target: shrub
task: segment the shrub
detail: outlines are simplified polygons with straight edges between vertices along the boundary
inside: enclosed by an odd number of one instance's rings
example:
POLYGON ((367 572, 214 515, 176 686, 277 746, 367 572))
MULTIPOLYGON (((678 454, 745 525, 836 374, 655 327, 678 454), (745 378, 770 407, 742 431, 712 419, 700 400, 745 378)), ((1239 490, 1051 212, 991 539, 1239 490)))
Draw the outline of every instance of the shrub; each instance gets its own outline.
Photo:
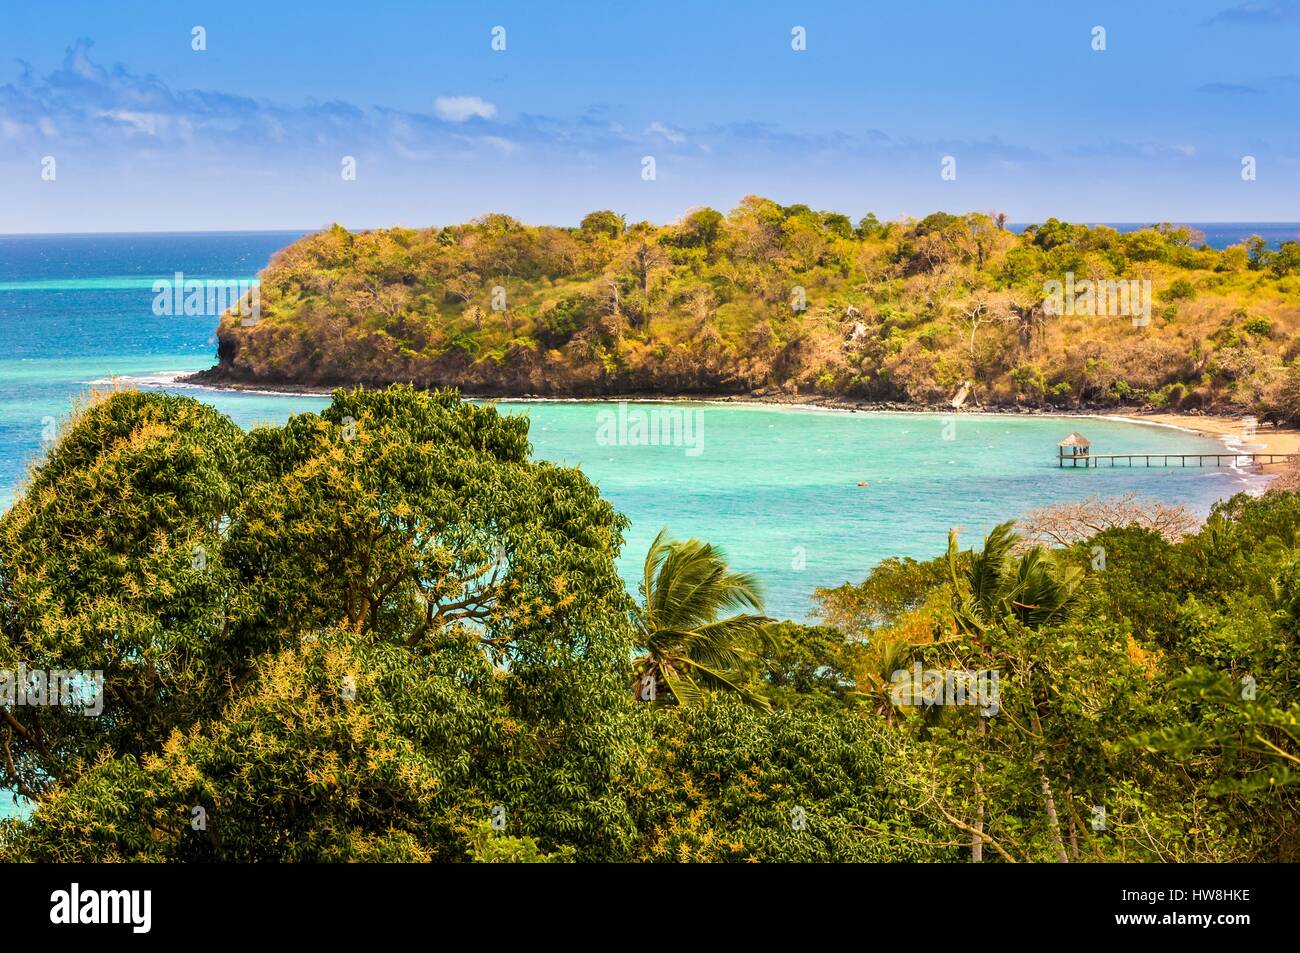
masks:
POLYGON ((1180 278, 1172 282, 1169 287, 1161 293, 1161 300, 1168 302, 1184 300, 1191 300, 1195 295, 1195 287, 1189 280, 1180 278))

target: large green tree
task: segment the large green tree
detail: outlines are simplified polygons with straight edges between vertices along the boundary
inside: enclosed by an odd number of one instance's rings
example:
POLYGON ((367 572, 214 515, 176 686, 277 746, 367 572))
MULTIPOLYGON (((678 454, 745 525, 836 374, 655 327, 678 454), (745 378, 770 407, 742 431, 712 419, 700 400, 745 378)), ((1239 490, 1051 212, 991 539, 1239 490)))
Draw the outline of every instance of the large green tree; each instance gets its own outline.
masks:
POLYGON ((91 397, 75 414, 64 434, 38 465, 14 505, 0 517, 0 670, 103 672, 102 712, 95 718, 76 706, 0 705, 0 783, 33 799, 77 776, 103 755, 138 755, 155 747, 170 731, 220 709, 232 681, 245 676, 255 655, 274 646, 282 636, 242 625, 247 605, 237 578, 220 556, 226 519, 240 501, 242 433, 237 426, 211 408, 190 399, 154 393, 121 392, 91 397))
MULTIPOLYGON (((395 389, 337 392, 329 408, 242 436, 232 423, 194 400, 157 394, 116 393, 81 414, 3 523, 3 659, 104 670, 107 702, 99 719, 57 708, 7 708, 6 783, 38 801, 31 830, 65 830, 68 823, 111 831, 173 830, 177 806, 208 804, 214 829, 228 832, 202 849, 215 858, 372 856, 381 816, 354 813, 376 765, 399 758, 393 782, 429 791, 375 794, 378 803, 394 797, 383 831, 427 831, 400 848, 433 856, 463 853, 446 831, 472 829, 469 805, 510 819, 503 831, 560 839, 590 857, 616 854, 633 836, 630 815, 611 787, 627 750, 630 601, 613 565, 625 522, 578 471, 529 460, 527 422, 441 394, 395 389), (242 841, 241 801, 269 806, 256 822, 287 833, 268 845, 242 841), (356 786, 301 785, 326 768, 356 786), (253 770, 248 752, 265 742, 275 755, 253 770), (443 834, 427 822, 448 804, 443 834)), ((117 842, 87 840, 80 854, 194 856, 193 839, 117 842)))

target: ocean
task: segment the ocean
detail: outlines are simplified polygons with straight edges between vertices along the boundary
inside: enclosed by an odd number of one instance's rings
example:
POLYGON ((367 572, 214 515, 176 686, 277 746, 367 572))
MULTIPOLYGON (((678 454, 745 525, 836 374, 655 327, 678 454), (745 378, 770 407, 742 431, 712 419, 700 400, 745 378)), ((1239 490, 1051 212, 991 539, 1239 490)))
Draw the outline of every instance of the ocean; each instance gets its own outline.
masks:
MULTIPOLYGON (((1132 491, 1207 512, 1215 500, 1261 485, 1257 477, 1231 470, 1169 469, 1058 469, 1055 444, 1073 429, 1086 433, 1096 452, 1192 452, 1222 449, 1221 443, 1177 429, 1103 419, 853 412, 746 404, 674 404, 692 423, 689 446, 643 446, 620 440, 611 419, 665 411, 666 405, 553 402, 501 402, 503 412, 529 415, 535 457, 581 468, 632 522, 619 565, 632 590, 647 546, 662 526, 678 537, 696 536, 724 547, 736 568, 758 575, 772 616, 812 620, 814 588, 861 580, 873 564, 890 555, 932 557, 944 551, 949 526, 961 527, 964 545, 976 544, 989 527, 1052 501, 1132 491)), ((152 284, 156 278, 251 279, 274 252, 301 233, 0 236, 0 508, 7 508, 54 422, 66 416, 80 393, 113 380, 185 393, 210 403, 244 426, 326 406, 321 397, 227 392, 175 384, 174 377, 215 363, 214 316, 154 316, 152 284)), ((1253 233, 1283 235, 1283 226, 1244 225, 1205 230, 1226 244, 1253 233)), ((8 797, 0 797, 0 818, 13 811, 8 797)))
MULTIPOLYGON (((1222 249, 1243 242, 1256 235, 1263 237, 1275 250, 1282 242, 1300 240, 1300 223, 1275 222, 1271 223, 1190 223, 1182 223, 1204 234, 1204 244, 1216 249, 1222 249)), ((1125 233, 1151 227, 1152 222, 1131 222, 1127 223, 1087 223, 1092 224, 1104 224, 1125 233)), ((1028 227, 1028 223, 1014 223, 1007 226, 1008 230, 1019 233, 1028 227)))

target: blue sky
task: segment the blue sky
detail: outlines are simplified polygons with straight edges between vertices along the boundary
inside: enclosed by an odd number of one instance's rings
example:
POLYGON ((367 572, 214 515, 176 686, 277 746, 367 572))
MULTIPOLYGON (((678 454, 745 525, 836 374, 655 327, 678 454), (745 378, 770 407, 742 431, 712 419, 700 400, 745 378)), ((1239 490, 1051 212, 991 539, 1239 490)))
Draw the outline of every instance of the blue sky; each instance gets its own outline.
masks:
POLYGON ((666 223, 695 205, 731 208, 745 193, 884 218, 934 211, 1001 210, 1018 222, 1054 215, 1080 221, 1295 221, 1300 213, 1300 0, 1195 0, 1127 2, 862 2, 450 3, 380 0, 291 4, 5 0, 0 12, 0 232, 254 229, 443 224, 498 210, 534 223, 572 224, 595 207, 666 223), (1255 156, 1257 180, 1242 181, 1241 161, 1255 156), (790 48, 795 26, 806 28, 807 50, 790 48), (946 154, 957 160, 954 182, 939 175, 946 154), (207 50, 192 50, 193 27, 204 27, 207 50), (343 156, 356 157, 356 179, 341 176, 343 156), (490 47, 495 26, 505 27, 506 50, 490 47), (1105 27, 1106 50, 1091 48, 1096 26, 1105 27), (641 178, 646 155, 655 157, 656 179, 641 178), (46 156, 54 158, 54 181, 41 178, 46 156))

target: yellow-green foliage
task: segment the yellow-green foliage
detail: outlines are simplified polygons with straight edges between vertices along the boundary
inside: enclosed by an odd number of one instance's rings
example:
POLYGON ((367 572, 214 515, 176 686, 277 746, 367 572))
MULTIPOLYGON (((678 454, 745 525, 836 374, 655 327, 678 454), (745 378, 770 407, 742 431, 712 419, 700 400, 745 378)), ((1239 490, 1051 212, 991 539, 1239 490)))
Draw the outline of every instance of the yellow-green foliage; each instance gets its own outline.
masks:
POLYGON ((247 327, 231 315, 221 325, 221 365, 212 376, 229 381, 313 384, 411 382, 425 386, 456 386, 471 393, 590 395, 643 392, 798 393, 928 405, 945 401, 968 380, 976 403, 1070 406, 1125 403, 1159 406, 1246 406, 1285 417, 1294 413, 1282 384, 1300 326, 1300 243, 1273 252, 1261 240, 1214 251, 1191 228, 1160 225, 1130 233, 1051 221, 1017 235, 986 214, 935 215, 885 224, 868 215, 854 227, 845 216, 750 196, 728 214, 699 208, 672 225, 628 224, 612 211, 591 213, 578 228, 531 227, 502 214, 447 228, 382 230, 353 234, 336 225, 279 252, 262 275, 262 321, 247 327), (1151 282, 1150 322, 1137 327, 1127 315, 1052 315, 1044 306, 1048 283, 1071 275, 1077 280, 1151 282))

